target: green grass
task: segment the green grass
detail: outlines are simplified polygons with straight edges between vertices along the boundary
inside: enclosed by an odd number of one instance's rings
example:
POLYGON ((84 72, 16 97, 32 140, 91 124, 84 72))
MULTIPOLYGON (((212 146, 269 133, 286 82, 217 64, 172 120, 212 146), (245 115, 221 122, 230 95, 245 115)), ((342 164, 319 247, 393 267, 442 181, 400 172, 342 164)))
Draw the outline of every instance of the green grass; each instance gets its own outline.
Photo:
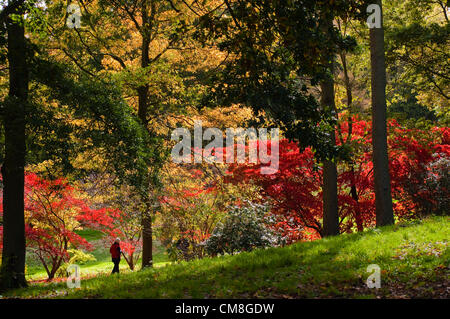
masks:
POLYGON ((300 243, 282 248, 274 248, 258 250, 233 256, 224 256, 168 265, 163 267, 121 274, 116 276, 102 275, 81 282, 81 289, 68 289, 65 284, 37 284, 24 289, 12 291, 6 296, 27 297, 103 298, 262 298, 318 297, 371 298, 378 296, 391 298, 416 297, 449 297, 447 292, 450 255, 448 243, 450 218, 446 217, 434 217, 426 220, 386 227, 361 233, 350 234, 309 242, 300 243), (365 284, 368 274, 366 270, 369 264, 379 264, 381 271, 381 289, 368 289, 365 284))
POLYGON ((86 228, 85 229, 76 231, 77 234, 85 239, 90 242, 101 239, 105 236, 104 235, 103 233, 99 231, 86 228))

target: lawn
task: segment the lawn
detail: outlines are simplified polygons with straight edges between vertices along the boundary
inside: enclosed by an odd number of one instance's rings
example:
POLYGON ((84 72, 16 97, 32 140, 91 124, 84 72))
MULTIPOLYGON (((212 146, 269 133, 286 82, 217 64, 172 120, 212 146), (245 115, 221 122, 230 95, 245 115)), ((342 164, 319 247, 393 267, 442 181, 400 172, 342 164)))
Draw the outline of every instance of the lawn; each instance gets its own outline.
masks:
POLYGON ((68 289, 64 283, 32 284, 28 288, 12 291, 6 297, 42 298, 46 297, 83 298, 318 298, 403 298, 418 297, 449 298, 449 253, 450 217, 435 217, 366 231, 362 233, 346 234, 340 236, 309 242, 304 242, 281 248, 263 249, 231 256, 224 256, 174 264, 167 264, 162 267, 114 275, 100 274, 94 278, 82 280, 81 289, 68 289), (381 269, 381 289, 368 289, 365 282, 369 274, 366 268, 371 264, 377 264, 381 269))

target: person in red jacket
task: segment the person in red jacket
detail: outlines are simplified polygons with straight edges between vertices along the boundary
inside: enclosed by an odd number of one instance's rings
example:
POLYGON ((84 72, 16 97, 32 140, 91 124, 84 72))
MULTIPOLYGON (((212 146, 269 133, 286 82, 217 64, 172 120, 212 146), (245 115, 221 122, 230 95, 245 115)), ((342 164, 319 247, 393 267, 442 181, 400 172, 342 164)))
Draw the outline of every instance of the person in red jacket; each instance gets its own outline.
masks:
POLYGON ((110 252, 112 259, 113 264, 114 262, 114 267, 112 271, 112 274, 117 273, 119 273, 119 266, 121 254, 122 253, 120 247, 120 240, 121 239, 117 238, 116 239, 110 248, 110 252))

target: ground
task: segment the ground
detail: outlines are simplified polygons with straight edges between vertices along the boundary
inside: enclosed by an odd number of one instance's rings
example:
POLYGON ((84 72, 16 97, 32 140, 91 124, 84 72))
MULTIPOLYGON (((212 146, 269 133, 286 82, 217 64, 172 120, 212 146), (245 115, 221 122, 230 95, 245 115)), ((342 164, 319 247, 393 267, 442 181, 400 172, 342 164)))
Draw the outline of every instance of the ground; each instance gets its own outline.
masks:
POLYGON ((107 261, 99 261, 97 266, 89 265, 82 269, 83 276, 88 270, 108 268, 108 273, 99 273, 93 278, 82 280, 81 289, 69 289, 64 282, 56 283, 35 283, 24 289, 12 291, 3 297, 43 298, 446 298, 450 298, 449 275, 450 252, 448 240, 450 233, 450 217, 434 217, 428 219, 398 224, 378 229, 371 229, 361 233, 350 234, 309 242, 304 242, 281 248, 262 249, 231 256, 224 256, 174 264, 166 263, 152 269, 124 273, 114 276, 108 275, 111 264, 107 261), (372 264, 378 265, 381 270, 381 288, 367 288, 366 281, 368 276, 367 267, 372 264))

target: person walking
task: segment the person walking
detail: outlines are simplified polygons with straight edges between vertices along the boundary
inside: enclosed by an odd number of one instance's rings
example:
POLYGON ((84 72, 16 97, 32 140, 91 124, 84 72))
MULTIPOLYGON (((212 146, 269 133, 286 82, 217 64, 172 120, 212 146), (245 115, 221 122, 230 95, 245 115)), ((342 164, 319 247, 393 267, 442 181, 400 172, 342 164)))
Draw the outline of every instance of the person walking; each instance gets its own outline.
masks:
POLYGON ((120 248, 120 239, 118 238, 116 238, 114 242, 110 248, 110 252, 112 259, 113 264, 114 262, 114 267, 112 271, 112 274, 117 273, 119 273, 119 266, 121 254, 122 252, 120 248))

